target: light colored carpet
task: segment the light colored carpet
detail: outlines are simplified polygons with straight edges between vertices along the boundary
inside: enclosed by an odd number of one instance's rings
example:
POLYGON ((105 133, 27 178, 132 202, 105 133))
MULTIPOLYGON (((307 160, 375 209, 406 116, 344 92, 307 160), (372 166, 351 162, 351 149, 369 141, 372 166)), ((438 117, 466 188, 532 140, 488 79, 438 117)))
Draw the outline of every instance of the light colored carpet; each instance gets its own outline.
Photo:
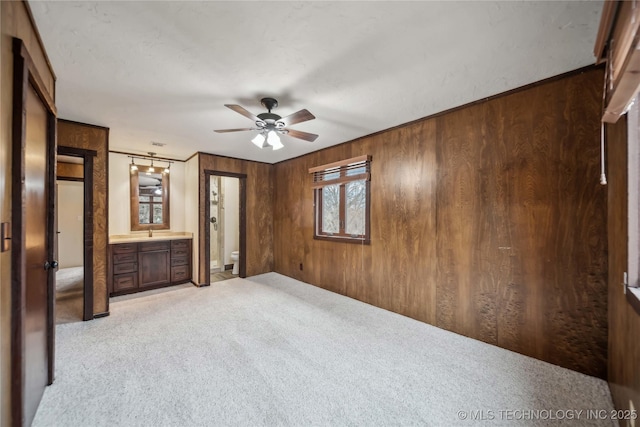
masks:
POLYGON ((616 425, 609 421, 581 414, 580 419, 549 420, 550 416, 558 417, 559 411, 595 409, 608 411, 613 408, 606 382, 474 340, 308 285, 273 272, 247 279, 232 279, 201 288, 192 287, 111 304, 111 316, 89 322, 62 325, 57 328, 56 351, 56 381, 46 390, 33 426, 207 426, 230 425, 246 426, 367 425, 428 425, 433 426, 512 425, 616 425), (520 421, 508 418, 529 410, 551 410, 554 415, 540 411, 541 420, 520 421), (486 421, 472 420, 476 418, 495 419, 486 421))
POLYGON ((56 272, 56 305, 55 310, 56 324, 79 322, 83 321, 84 270, 82 266, 80 267, 75 267, 60 269, 56 272))

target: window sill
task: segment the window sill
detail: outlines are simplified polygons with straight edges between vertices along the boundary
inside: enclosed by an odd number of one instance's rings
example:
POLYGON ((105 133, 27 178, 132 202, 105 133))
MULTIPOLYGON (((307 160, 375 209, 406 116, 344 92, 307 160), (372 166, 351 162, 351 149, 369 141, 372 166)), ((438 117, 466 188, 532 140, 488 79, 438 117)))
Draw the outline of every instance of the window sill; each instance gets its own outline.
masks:
POLYGON ((633 307, 636 312, 636 313, 640 315, 640 288, 630 287, 627 286, 626 291, 626 296, 627 300, 632 307, 633 307))
POLYGON ((313 240, 320 240, 333 242, 344 243, 349 243, 365 245, 370 245, 370 239, 362 239, 343 237, 337 237, 321 236, 315 235, 313 240))

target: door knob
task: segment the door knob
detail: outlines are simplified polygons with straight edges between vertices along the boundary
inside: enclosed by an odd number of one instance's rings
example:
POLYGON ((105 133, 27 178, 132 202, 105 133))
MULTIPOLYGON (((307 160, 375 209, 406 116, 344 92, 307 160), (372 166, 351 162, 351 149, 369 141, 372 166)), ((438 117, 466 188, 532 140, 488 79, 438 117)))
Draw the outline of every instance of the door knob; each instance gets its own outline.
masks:
POLYGON ((45 262, 44 267, 45 270, 50 270, 48 269, 54 268, 54 269, 58 267, 58 265, 59 265, 57 261, 54 260, 50 262, 49 261, 45 262))

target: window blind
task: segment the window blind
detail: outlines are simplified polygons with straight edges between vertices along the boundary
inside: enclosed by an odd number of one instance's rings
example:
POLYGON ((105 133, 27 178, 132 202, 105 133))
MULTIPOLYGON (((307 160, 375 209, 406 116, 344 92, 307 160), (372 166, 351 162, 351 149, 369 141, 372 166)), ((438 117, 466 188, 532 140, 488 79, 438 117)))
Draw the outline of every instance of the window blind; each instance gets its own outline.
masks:
POLYGON ((321 188, 328 185, 340 184, 352 181, 363 180, 370 181, 370 170, 371 156, 367 155, 356 157, 336 162, 315 167, 309 169, 309 173, 313 175, 312 188, 321 188))

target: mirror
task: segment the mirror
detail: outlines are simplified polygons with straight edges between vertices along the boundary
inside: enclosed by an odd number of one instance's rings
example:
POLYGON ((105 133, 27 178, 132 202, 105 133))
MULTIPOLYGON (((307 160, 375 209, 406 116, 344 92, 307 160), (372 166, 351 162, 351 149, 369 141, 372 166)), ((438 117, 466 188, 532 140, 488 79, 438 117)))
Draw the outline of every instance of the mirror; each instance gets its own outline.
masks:
POLYGON ((153 229, 156 230, 170 228, 169 208, 169 174, 163 172, 164 168, 156 167, 152 171, 150 166, 138 166, 138 170, 131 170, 130 177, 131 211, 131 230, 136 231, 153 229))

